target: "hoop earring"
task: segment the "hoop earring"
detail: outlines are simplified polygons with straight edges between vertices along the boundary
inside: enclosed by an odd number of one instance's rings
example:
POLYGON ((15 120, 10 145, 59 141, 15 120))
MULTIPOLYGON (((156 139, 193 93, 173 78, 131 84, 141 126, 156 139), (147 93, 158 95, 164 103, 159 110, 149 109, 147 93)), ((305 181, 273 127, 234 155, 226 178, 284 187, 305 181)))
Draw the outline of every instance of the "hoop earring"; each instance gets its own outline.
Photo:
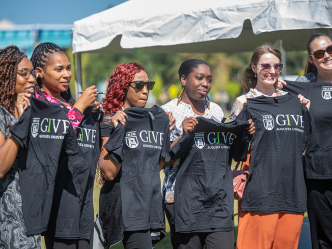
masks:
POLYGON ((178 105, 182 98, 184 88, 182 88, 182 91, 181 91, 179 96, 178 97, 177 105, 178 105))
POLYGON ((211 102, 207 94, 205 97, 205 103, 207 106, 210 111, 210 102, 211 102))

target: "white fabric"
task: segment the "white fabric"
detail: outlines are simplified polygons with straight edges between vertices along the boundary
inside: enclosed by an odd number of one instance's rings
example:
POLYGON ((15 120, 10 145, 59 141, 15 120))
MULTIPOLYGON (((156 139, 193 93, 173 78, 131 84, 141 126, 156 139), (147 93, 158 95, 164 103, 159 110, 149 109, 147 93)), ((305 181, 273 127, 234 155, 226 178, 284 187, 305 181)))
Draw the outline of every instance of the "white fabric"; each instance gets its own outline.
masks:
POLYGON ((98 50, 108 46, 107 52, 129 52, 134 48, 143 47, 154 47, 151 52, 189 52, 193 50, 200 52, 243 51, 261 44, 255 44, 262 41, 272 42, 279 39, 283 39, 283 45, 286 50, 295 49, 305 49, 305 44, 311 34, 315 32, 322 32, 329 33, 328 29, 332 29, 332 0, 234 0, 230 1, 214 0, 167 0, 139 0, 129 1, 102 12, 98 13, 75 22, 73 30, 73 53, 98 50), (223 40, 224 43, 212 43, 217 40, 240 37, 241 42, 234 47, 232 40, 223 40), (191 47, 180 45, 193 43, 197 44, 191 47), (218 46, 221 44, 228 44, 228 47, 218 46), (260 33, 278 31, 278 33, 260 33), (249 21, 244 24, 245 20, 249 21))

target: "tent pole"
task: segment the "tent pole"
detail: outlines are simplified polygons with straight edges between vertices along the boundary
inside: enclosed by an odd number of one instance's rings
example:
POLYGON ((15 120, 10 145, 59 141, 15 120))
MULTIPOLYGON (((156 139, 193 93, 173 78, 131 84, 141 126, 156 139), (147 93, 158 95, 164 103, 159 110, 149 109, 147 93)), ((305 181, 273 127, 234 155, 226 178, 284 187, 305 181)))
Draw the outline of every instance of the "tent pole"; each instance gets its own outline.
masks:
POLYGON ((280 47, 281 55, 282 59, 281 57, 283 64, 284 62, 284 66, 282 71, 281 73, 284 80, 287 74, 286 65, 286 52, 283 48, 282 44, 282 40, 280 40, 280 47))
POLYGON ((76 98, 77 100, 79 96, 78 92, 82 91, 82 79, 81 62, 81 53, 77 53, 75 57, 75 53, 74 55, 74 68, 75 66, 75 62, 77 62, 77 67, 75 71, 75 86, 76 94, 76 98))
POLYGON ((332 41, 332 29, 328 29, 328 34, 332 41))

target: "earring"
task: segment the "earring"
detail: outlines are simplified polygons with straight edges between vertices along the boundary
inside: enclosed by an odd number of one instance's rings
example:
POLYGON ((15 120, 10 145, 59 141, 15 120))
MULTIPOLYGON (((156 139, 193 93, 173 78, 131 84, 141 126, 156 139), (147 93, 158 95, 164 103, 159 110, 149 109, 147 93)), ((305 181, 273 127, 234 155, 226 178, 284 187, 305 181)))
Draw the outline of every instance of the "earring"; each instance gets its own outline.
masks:
POLYGON ((205 102, 208 107, 209 111, 210 109, 210 102, 211 102, 207 94, 205 97, 205 102))
POLYGON ((182 98, 184 88, 182 88, 182 91, 181 91, 179 96, 178 97, 177 105, 178 105, 182 98))
POLYGON ((257 78, 257 74, 255 73, 254 77, 257 78))

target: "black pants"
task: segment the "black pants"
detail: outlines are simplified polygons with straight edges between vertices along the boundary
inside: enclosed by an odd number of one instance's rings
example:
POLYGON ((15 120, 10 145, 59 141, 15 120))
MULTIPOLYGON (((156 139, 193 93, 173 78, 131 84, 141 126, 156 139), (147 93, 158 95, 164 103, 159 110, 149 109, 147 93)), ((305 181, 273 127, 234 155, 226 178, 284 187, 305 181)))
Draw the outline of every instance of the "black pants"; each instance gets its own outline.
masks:
POLYGON ((151 234, 150 230, 143 230, 141 231, 129 231, 131 232, 126 231, 125 230, 124 235, 123 244, 125 249, 152 249, 153 247, 151 238, 151 234))
POLYGON ((174 204, 164 203, 164 208, 170 227, 170 234, 172 245, 174 249, 200 249, 204 247, 204 244, 206 249, 234 249, 234 230, 229 231, 225 232, 199 233, 181 233, 175 232, 174 215, 174 204))
POLYGON ((93 239, 88 240, 74 239, 58 239, 51 236, 44 236, 46 248, 49 249, 92 249, 93 243, 93 239))
POLYGON ((310 223, 310 227, 312 244, 313 249, 332 249, 332 180, 308 179, 306 180, 307 192, 307 200, 308 214, 310 223))

